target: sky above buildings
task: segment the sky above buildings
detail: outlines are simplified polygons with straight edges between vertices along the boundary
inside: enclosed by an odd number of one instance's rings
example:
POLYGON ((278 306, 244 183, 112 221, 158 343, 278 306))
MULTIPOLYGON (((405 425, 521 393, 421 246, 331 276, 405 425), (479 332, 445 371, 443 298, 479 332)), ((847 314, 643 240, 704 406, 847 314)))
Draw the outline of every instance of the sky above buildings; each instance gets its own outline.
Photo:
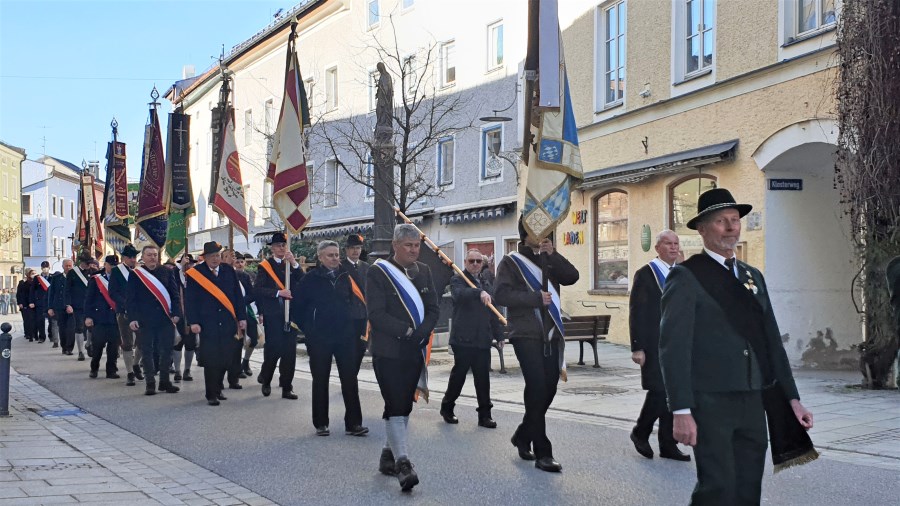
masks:
MULTIPOLYGON (((181 77, 183 65, 194 65, 198 75, 214 64, 224 45, 226 51, 268 25, 279 8, 289 10, 298 0, 152 0, 82 1, 0 0, 0 140, 26 149, 28 159, 36 159, 45 154, 81 165, 82 160, 99 160, 104 168, 106 147, 111 137, 110 120, 117 118, 120 140, 127 143, 129 180, 139 179, 144 126, 147 121, 151 90, 155 84, 161 95, 181 77)), ((166 128, 166 113, 172 111, 169 102, 161 97, 160 116, 162 127, 166 128)))

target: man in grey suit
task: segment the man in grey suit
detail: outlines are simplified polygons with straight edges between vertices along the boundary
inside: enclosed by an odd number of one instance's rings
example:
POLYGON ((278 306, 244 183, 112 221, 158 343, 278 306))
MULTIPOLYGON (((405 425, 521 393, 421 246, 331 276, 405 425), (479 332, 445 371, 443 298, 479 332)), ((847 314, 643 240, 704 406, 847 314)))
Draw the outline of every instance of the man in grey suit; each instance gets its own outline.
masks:
POLYGON ((751 211, 751 205, 737 203, 727 190, 720 188, 701 193, 698 202, 698 215, 687 223, 688 228, 697 229, 703 240, 705 250, 671 269, 662 295, 659 354, 669 406, 674 414, 674 436, 677 441, 693 447, 697 468, 697 483, 692 494, 691 505, 759 504, 764 461, 768 444, 763 390, 777 389, 792 412, 791 422, 807 430, 813 426, 813 416, 801 403, 779 332, 763 276, 757 269, 735 259, 735 249, 740 237, 741 218, 751 211))

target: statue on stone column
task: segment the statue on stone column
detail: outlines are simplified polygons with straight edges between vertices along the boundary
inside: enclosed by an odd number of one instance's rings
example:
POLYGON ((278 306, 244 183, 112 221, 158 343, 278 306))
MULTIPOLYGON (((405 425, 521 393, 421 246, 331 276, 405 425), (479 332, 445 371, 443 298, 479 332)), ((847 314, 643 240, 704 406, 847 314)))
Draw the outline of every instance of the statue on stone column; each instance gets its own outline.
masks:
POLYGON ((386 67, 382 61, 377 64, 377 69, 379 73, 378 84, 376 92, 376 127, 386 126, 392 129, 393 115, 393 86, 392 79, 386 67))

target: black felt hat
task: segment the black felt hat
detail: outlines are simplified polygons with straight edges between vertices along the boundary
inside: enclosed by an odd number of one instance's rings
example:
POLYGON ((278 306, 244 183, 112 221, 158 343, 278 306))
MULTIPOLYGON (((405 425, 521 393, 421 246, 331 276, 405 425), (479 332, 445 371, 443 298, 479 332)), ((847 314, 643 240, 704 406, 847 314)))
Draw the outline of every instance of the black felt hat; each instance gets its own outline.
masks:
POLYGON ((136 258, 138 251, 134 246, 130 244, 128 244, 122 249, 121 253, 122 257, 136 258))
POLYGON ((270 238, 266 245, 283 244, 287 243, 287 238, 285 234, 281 232, 275 232, 270 238))
POLYGON ((115 255, 107 255, 105 258, 105 263, 108 263, 114 266, 118 265, 119 261, 118 257, 115 255))
POLYGON ((224 248, 221 244, 215 241, 205 242, 202 255, 206 255, 220 252, 224 248))
POLYGON ((719 210, 732 208, 737 210, 741 219, 745 216, 752 210, 752 206, 748 204, 738 204, 728 190, 723 188, 715 188, 702 193, 699 197, 697 206, 698 214, 685 224, 689 229, 696 230, 698 225, 703 219, 711 213, 719 210))
POLYGON ((345 247, 363 246, 364 242, 363 236, 359 234, 352 234, 348 236, 345 247))

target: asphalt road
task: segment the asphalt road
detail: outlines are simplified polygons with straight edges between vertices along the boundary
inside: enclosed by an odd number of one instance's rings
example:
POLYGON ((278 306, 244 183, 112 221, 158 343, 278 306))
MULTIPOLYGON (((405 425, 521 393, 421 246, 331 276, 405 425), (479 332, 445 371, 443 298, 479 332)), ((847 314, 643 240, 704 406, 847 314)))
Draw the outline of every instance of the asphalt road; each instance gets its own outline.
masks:
MULTIPOLYGON (((422 482, 411 494, 402 494, 395 479, 377 473, 377 462, 384 439, 380 394, 369 390, 360 391, 365 423, 372 429, 368 437, 359 438, 343 435, 343 408, 338 386, 331 386, 331 437, 315 437, 310 417, 310 383, 302 378, 293 380, 300 401, 281 400, 276 389, 271 397, 263 398, 255 378, 244 380, 245 390, 224 392, 230 398, 218 407, 207 407, 203 395, 202 369, 196 368, 193 383, 182 383, 182 392, 145 397, 142 386, 126 387, 123 380, 89 379, 88 364, 61 355, 47 344, 37 345, 18 338, 14 341, 13 367, 75 405, 283 505, 306 504, 374 505, 413 501, 419 504, 512 504, 649 505, 687 504, 694 481, 694 465, 637 456, 626 432, 579 421, 555 418, 547 424, 555 455, 565 468, 560 475, 537 471, 531 463, 519 460, 508 439, 522 415, 494 408, 499 430, 477 428, 474 407, 458 406, 459 426, 443 424, 438 413, 440 392, 432 403, 416 406, 411 417, 410 455, 422 482)), ((762 503, 776 505, 889 505, 900 496, 900 480, 895 472, 821 459, 811 464, 773 475, 767 468, 762 503)))

